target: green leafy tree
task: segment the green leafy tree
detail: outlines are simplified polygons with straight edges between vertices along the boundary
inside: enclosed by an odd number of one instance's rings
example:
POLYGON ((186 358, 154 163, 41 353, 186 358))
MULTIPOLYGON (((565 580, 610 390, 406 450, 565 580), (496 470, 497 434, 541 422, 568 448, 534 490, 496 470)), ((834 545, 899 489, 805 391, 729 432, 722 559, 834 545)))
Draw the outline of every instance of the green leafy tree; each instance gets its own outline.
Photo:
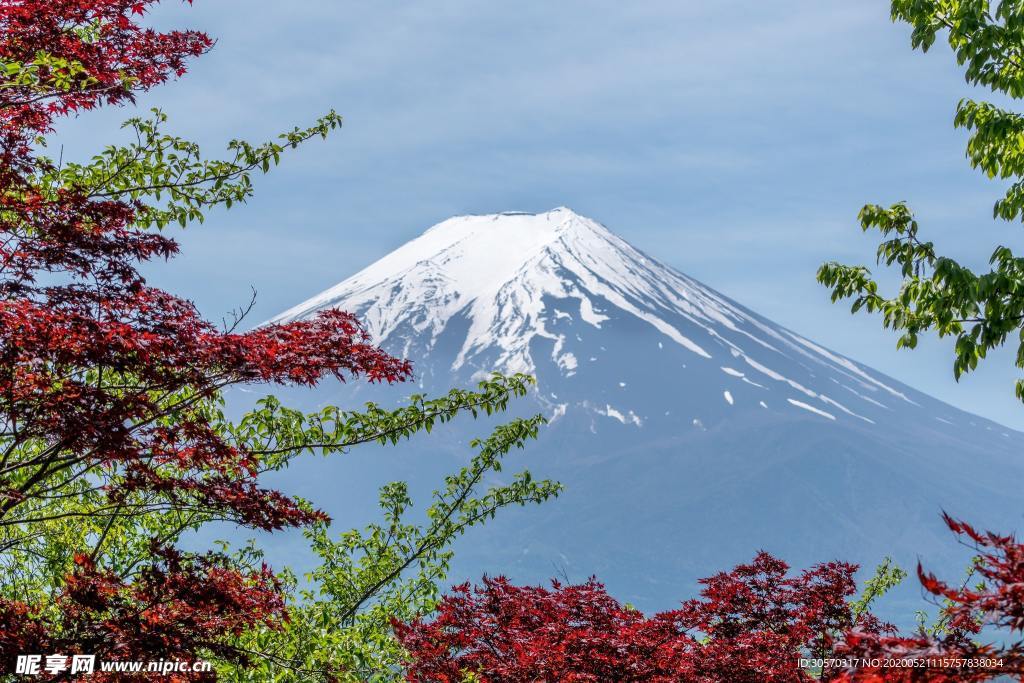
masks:
MULTIPOLYGON (((282 627, 249 632, 237 645, 246 652, 259 653, 247 666, 234 668, 230 678, 241 681, 303 681, 314 680, 385 681, 402 680, 404 652, 392 635, 392 622, 412 619, 431 612, 438 602, 452 556, 451 543, 470 528, 491 519, 502 507, 542 502, 559 494, 562 486, 550 481, 534 481, 528 471, 519 472, 509 484, 487 484, 491 475, 501 472, 504 455, 534 438, 544 420, 540 415, 499 425, 488 438, 470 443, 478 452, 465 467, 447 477, 435 492, 422 522, 408 520, 412 504, 405 482, 392 482, 380 490, 381 521, 331 538, 326 525, 319 525, 305 532, 322 564, 306 577, 309 587, 291 591, 290 621, 282 627)), ((430 418, 421 417, 423 411, 447 415, 468 401, 489 411, 504 404, 509 380, 498 378, 480 387, 490 396, 454 391, 445 399, 403 409, 390 419, 402 425, 389 433, 400 434, 412 415, 418 427, 429 430, 430 418)), ((526 390, 522 378, 511 380, 516 393, 526 390)), ((289 577, 290 587, 296 588, 295 577, 289 577)))
MULTIPOLYGON (((852 309, 880 313, 885 327, 901 333, 897 347, 915 348, 922 333, 955 338, 954 377, 973 370, 989 351, 1011 340, 1017 344, 1016 366, 1024 369, 1024 259, 1002 244, 994 248, 987 271, 977 272, 936 251, 932 242, 923 240, 912 211, 904 202, 890 206, 866 205, 858 215, 863 231, 876 230, 883 238, 877 250, 877 263, 898 270, 903 280, 897 293, 885 295, 867 267, 827 263, 818 270, 818 281, 832 290, 832 300, 853 299, 852 309)), ((892 0, 892 19, 912 26, 912 47, 926 51, 943 35, 970 83, 1016 99, 1024 98, 1024 4, 1018 1, 960 0, 892 0)), ((990 177, 1012 181, 1008 189, 994 205, 993 217, 1007 221, 1024 221, 1024 116, 992 103, 967 98, 958 103, 953 125, 970 132, 966 153, 971 165, 990 177)), ((1016 396, 1024 401, 1024 379, 1017 379, 1016 396)))

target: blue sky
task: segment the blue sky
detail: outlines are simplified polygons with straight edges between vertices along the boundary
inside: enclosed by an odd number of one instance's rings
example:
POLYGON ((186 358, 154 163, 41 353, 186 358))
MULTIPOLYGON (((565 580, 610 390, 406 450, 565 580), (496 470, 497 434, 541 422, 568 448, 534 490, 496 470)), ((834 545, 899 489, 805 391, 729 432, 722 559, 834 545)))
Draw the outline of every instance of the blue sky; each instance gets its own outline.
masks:
MULTIPOLYGON (((447 216, 508 210, 543 211, 563 204, 604 223, 635 245, 797 332, 956 405, 1024 430, 1024 410, 1013 398, 1014 369, 1010 352, 995 353, 975 375, 953 383, 949 341, 926 342, 914 353, 895 351, 895 338, 869 316, 852 317, 813 281, 821 261, 873 262, 875 240, 860 233, 855 218, 862 203, 907 200, 938 249, 980 268, 997 243, 1022 248, 1021 227, 989 219, 1001 187, 970 168, 964 158, 965 135, 950 124, 957 100, 972 94, 945 45, 924 55, 909 48, 909 28, 889 22, 887 0, 672 1, 530 0, 501 3, 460 0, 373 3, 327 0, 287 3, 198 0, 192 8, 171 1, 152 18, 158 25, 202 28, 218 40, 213 52, 194 63, 190 75, 141 99, 138 108, 163 107, 175 131, 201 141, 211 156, 232 136, 257 140, 311 121, 332 106, 346 118, 343 130, 288 157, 277 171, 257 181, 257 196, 247 206, 211 215, 205 224, 179 234, 183 256, 149 270, 152 281, 191 298, 213 319, 248 300, 250 284, 260 292, 253 318, 260 321, 339 281, 447 216)), ((118 121, 139 112, 123 109, 85 114, 60 130, 65 157, 80 157, 119 137, 118 121)))

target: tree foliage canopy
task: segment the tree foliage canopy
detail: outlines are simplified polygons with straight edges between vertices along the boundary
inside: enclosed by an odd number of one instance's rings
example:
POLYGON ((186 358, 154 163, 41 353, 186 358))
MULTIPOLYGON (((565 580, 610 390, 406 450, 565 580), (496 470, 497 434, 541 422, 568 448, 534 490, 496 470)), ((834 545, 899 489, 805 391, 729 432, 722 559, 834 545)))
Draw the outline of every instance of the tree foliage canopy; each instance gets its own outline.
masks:
MULTIPOLYGON (((130 141, 106 148, 86 162, 57 161, 43 154, 60 118, 95 107, 132 103, 138 94, 186 72, 187 61, 211 49, 212 39, 196 30, 159 32, 138 23, 157 0, 0 0, 0 675, 12 671, 17 654, 91 654, 102 660, 215 660, 220 675, 249 680, 361 679, 373 667, 394 677, 397 652, 384 613, 409 617, 430 608, 446 572, 452 540, 507 505, 540 502, 558 493, 559 485, 520 474, 511 483, 491 485, 506 453, 536 436, 542 417, 514 420, 472 446, 479 452, 439 489, 422 525, 404 518, 411 501, 400 482, 382 490, 383 522, 331 538, 327 516, 309 502, 261 484, 261 474, 282 468, 303 452, 340 453, 361 443, 393 443, 463 414, 492 414, 529 390, 530 378, 494 376, 474 391, 455 390, 437 399, 415 396, 404 408, 349 411, 331 407, 306 415, 268 397, 236 423, 225 418, 222 390, 236 384, 315 385, 327 379, 398 383, 411 377, 411 364, 376 347, 353 314, 330 309, 311 319, 238 331, 245 309, 221 328, 204 319, 191 302, 149 285, 139 271, 144 262, 174 257, 179 245, 162 231, 168 226, 202 222, 210 209, 243 204, 253 191, 252 175, 269 171, 287 150, 335 130, 342 121, 334 112, 263 144, 232 140, 223 159, 206 158, 195 143, 167 133, 164 114, 129 119, 130 141), (265 531, 301 527, 323 561, 303 594, 291 573, 271 570, 255 545, 192 554, 178 548, 181 535, 217 521, 265 531)), ((117 674, 98 674, 93 680, 118 680, 117 674)))
POLYGON ((872 615, 871 606, 906 575, 885 561, 855 599, 854 565, 832 561, 792 575, 785 563, 762 551, 751 562, 703 580, 700 598, 685 600, 679 608, 649 617, 614 600, 595 579, 579 585, 552 584, 551 588, 515 585, 503 578, 484 578, 481 586, 462 585, 443 599, 432 618, 421 617, 396 625, 397 636, 409 653, 408 680, 420 682, 528 683, 535 681, 640 681, 658 683, 783 683, 823 681, 838 683, 971 683, 1024 678, 1024 589, 1024 546, 1012 536, 979 531, 947 516, 945 524, 979 554, 974 571, 978 585, 952 585, 917 567, 923 592, 941 606, 941 616, 933 628, 905 635, 872 615))
MULTIPOLYGON (((975 369, 988 352, 1010 340, 1017 344, 1016 366, 1024 369, 1024 260, 1005 245, 994 247, 987 271, 976 272, 953 259, 937 253, 932 242, 923 240, 911 209, 903 202, 887 207, 871 204, 862 208, 859 217, 863 231, 875 230, 884 238, 877 250, 878 264, 897 269, 903 281, 896 295, 884 295, 868 267, 827 263, 818 270, 818 280, 832 290, 832 300, 853 299, 852 309, 880 313, 885 327, 901 332, 898 347, 915 348, 922 332, 955 339, 954 377, 975 369)), ((912 26, 912 47, 926 51, 944 35, 968 82, 1017 99, 1024 97, 1024 4, 1018 1, 960 0, 893 0, 892 19, 912 26)), ((966 149, 969 162, 989 177, 1012 181, 1004 196, 994 203, 993 217, 1008 221, 1024 221, 1024 115, 987 102, 964 98, 957 107, 953 125, 971 132, 966 149)), ((1024 380, 1017 380, 1016 396, 1024 401, 1024 380)))

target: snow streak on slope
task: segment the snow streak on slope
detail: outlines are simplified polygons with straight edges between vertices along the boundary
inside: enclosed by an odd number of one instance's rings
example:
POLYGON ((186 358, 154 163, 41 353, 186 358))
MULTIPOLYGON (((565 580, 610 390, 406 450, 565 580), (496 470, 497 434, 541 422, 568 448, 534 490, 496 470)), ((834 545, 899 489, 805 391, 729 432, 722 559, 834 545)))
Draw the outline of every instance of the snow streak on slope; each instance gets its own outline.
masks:
POLYGON ((717 389, 731 405, 741 403, 732 379, 751 391, 781 391, 790 405, 832 418, 835 412, 871 424, 862 407, 889 409, 886 401, 915 404, 906 394, 856 364, 759 317, 698 282, 638 251, 599 223, 562 208, 540 214, 510 213, 457 217, 442 222, 350 278, 278 316, 275 321, 298 320, 326 307, 340 307, 358 313, 375 339, 394 352, 424 358, 456 320, 467 328, 459 336, 449 370, 456 371, 466 367, 538 374, 538 362, 550 360, 564 378, 580 373, 580 358, 598 358, 593 347, 582 348, 580 334, 629 318, 677 345, 698 362, 710 359, 731 379, 717 389), (549 340, 550 359, 536 357, 536 340, 549 340), (815 369, 835 384, 822 382, 815 369))

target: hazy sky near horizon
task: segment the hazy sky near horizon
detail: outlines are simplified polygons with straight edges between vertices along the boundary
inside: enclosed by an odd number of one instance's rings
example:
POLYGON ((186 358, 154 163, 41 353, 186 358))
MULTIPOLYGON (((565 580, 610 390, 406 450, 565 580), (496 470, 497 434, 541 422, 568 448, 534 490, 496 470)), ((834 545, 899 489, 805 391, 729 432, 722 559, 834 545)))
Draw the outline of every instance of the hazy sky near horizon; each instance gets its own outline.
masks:
POLYGON ((65 158, 79 158, 120 137, 118 122, 156 105, 166 109, 172 130, 200 141, 212 156, 232 137, 262 140, 334 108, 346 118, 342 131, 286 156, 280 168, 256 182, 256 197, 246 206, 210 215, 205 224, 178 234, 184 254, 148 270, 152 281, 187 296, 213 319, 248 300, 250 284, 259 291, 253 320, 264 320, 352 274, 452 214, 544 210, 563 205, 600 221, 638 247, 762 314, 830 348, 960 407, 1024 430, 1024 409, 1013 398, 1014 369, 1010 352, 995 353, 975 375, 954 383, 950 341, 927 341, 916 353, 900 352, 877 318, 849 315, 847 306, 833 306, 813 275, 823 260, 872 263, 876 240, 859 232, 855 215, 864 202, 908 201, 939 250, 981 268, 997 243, 1022 248, 1022 226, 991 221, 991 207, 1003 187, 970 168, 964 157, 965 134, 951 128, 955 105, 962 96, 985 97, 969 88, 945 44, 925 55, 910 49, 908 27, 890 23, 887 0, 692 1, 526 0, 505 3, 453 0, 372 3, 332 0, 286 3, 197 0, 192 8, 171 0, 151 18, 160 26, 198 27, 218 39, 213 52, 194 62, 187 77, 141 98, 137 108, 87 113, 61 127, 65 158))

